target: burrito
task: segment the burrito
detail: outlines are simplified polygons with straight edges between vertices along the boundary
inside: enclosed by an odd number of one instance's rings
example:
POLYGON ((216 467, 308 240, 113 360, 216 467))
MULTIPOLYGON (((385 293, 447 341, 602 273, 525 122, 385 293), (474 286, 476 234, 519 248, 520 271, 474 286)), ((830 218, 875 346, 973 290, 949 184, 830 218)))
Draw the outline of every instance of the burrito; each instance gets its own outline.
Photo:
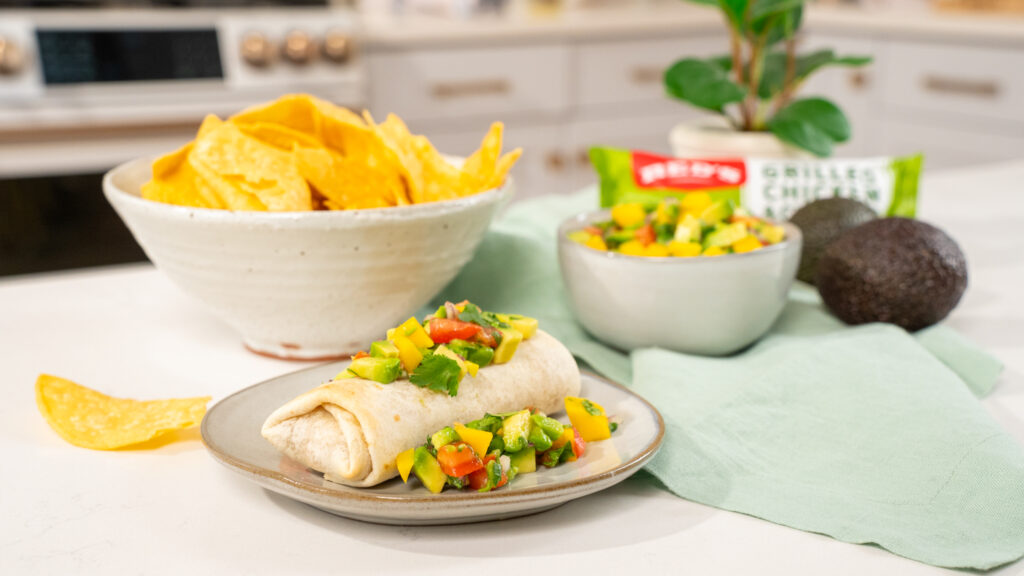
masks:
MULTIPOLYGON (((579 371, 571 353, 555 338, 539 329, 528 338, 520 341, 513 357, 505 362, 482 367, 472 376, 463 378, 455 395, 416 382, 416 367, 408 371, 412 380, 399 378, 387 384, 357 375, 328 382, 290 401, 268 416, 261 434, 282 453, 312 469, 323 473, 327 480, 355 487, 373 486, 398 475, 396 458, 402 452, 421 443, 430 434, 453 422, 468 422, 488 414, 520 410, 526 405, 551 414, 560 411, 565 396, 577 396, 580 390, 579 371)), ((495 329, 504 333, 498 340, 509 342, 522 334, 511 329, 495 329)), ((455 348, 458 339, 435 347, 430 356, 441 356, 440 348, 455 348)), ((440 340, 440 330, 431 330, 429 334, 440 340)), ((386 344, 404 336, 398 335, 381 344, 386 344)))

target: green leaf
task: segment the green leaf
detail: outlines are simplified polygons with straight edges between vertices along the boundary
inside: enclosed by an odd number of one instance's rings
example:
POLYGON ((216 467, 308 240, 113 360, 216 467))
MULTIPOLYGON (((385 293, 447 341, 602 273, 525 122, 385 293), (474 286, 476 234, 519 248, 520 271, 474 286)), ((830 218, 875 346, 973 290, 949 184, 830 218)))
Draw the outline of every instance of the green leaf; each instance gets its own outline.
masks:
POLYGON ((459 364, 453 359, 440 354, 431 354, 426 356, 409 377, 410 382, 417 386, 439 392, 446 393, 450 396, 456 396, 458 392, 460 371, 459 364))
POLYGON ((718 4, 736 30, 742 32, 746 26, 746 21, 745 14, 748 8, 749 0, 719 0, 718 4))
POLYGON ((809 98, 794 101, 779 111, 768 123, 768 127, 780 140, 808 151, 820 157, 830 156, 834 144, 848 140, 850 136, 850 126, 843 112, 834 103, 822 98, 809 98))
POLYGON ((726 104, 742 101, 747 91, 730 79, 726 70, 713 60, 706 60, 687 58, 676 62, 665 72, 664 81, 667 92, 674 97, 698 107, 722 113, 726 104))
POLYGON ((752 21, 750 27, 753 33, 758 36, 764 36, 765 45, 771 46, 783 40, 792 38, 802 22, 802 6, 798 6, 788 11, 776 13, 752 21))
MULTIPOLYGON (((806 54, 797 56, 795 60, 794 75, 794 81, 798 83, 804 80, 818 69, 829 66, 838 66, 855 67, 862 66, 871 62, 872 58, 868 56, 855 56, 837 57, 831 49, 825 49, 806 54)), ((758 92, 759 98, 768 99, 782 91, 786 72, 786 55, 784 51, 774 51, 766 55, 762 78, 758 92)))
POLYGON ((805 0, 755 0, 751 7, 751 20, 755 22, 759 20, 786 12, 791 12, 798 8, 802 8, 805 0))

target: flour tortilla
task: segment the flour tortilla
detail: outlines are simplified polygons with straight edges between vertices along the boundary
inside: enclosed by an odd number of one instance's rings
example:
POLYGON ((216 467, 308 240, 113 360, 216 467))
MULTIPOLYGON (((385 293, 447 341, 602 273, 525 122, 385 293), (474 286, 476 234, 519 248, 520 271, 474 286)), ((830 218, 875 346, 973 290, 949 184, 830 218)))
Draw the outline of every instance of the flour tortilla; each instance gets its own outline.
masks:
POLYGON ((469 422, 490 413, 515 411, 531 406, 547 413, 560 412, 565 396, 578 396, 580 389, 579 371, 571 354, 557 339, 539 330, 532 338, 521 343, 515 355, 508 363, 481 368, 475 377, 464 377, 456 397, 415 386, 405 380, 384 384, 357 378, 328 382, 290 401, 270 415, 262 429, 262 435, 281 452, 308 467, 323 473, 328 480, 351 486, 364 487, 376 485, 397 475, 395 461, 398 454, 425 441, 430 434, 455 422, 469 422))

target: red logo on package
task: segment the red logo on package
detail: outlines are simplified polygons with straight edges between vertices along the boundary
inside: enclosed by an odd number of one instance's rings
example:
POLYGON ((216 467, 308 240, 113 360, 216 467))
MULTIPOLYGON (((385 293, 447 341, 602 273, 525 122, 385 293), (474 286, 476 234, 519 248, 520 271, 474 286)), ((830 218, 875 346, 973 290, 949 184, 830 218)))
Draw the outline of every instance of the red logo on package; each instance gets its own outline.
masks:
POLYGON ((744 184, 746 179, 745 163, 739 159, 695 159, 667 157, 644 152, 633 152, 632 157, 634 181, 639 188, 671 188, 689 190, 734 187, 744 184))

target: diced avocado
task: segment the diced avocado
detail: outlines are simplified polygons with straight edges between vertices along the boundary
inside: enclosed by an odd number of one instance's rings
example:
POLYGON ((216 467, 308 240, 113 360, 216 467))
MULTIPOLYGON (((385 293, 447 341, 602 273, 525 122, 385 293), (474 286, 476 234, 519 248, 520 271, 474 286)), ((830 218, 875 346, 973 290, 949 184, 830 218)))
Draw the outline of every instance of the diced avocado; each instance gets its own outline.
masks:
POLYGON ((574 242, 584 244, 590 239, 591 235, 589 232, 582 230, 576 230, 569 233, 568 238, 574 242))
POLYGON ((497 364, 502 364, 511 360, 523 338, 523 334, 517 330, 511 328, 506 329, 500 329, 502 336, 501 342, 494 352, 492 363, 497 364))
POLYGON ((727 200, 719 200, 714 202, 700 213, 700 219, 707 227, 718 222, 726 220, 732 213, 732 208, 727 200))
POLYGON ((486 414, 483 418, 469 422, 466 426, 473 429, 486 431, 495 434, 501 427, 503 419, 499 416, 490 414, 486 414))
POLYGON ((770 244, 776 244, 782 242, 785 238, 785 230, 782 226, 770 225, 764 225, 760 231, 761 236, 770 244))
POLYGON ((524 340, 531 338, 536 332, 538 328, 538 323, 537 319, 516 314, 495 314, 500 321, 510 324, 511 328, 521 333, 524 340))
POLYGON ((518 474, 530 473, 536 471, 536 451, 534 447, 528 447, 523 450, 509 455, 511 468, 515 469, 518 474))
POLYGON ((436 450, 440 450, 444 446, 453 442, 459 441, 461 438, 453 427, 446 427, 436 432, 431 436, 430 441, 436 450))
POLYGON ((493 359, 494 353, 494 349, 483 345, 456 339, 451 341, 447 345, 450 349, 465 359, 482 367, 489 365, 493 359))
POLYGON ((552 445, 552 440, 539 426, 531 426, 528 437, 529 443, 533 445, 536 450, 543 451, 548 450, 552 445))
POLYGON ((745 224, 738 222, 732 224, 726 225, 710 233, 704 241, 703 245, 705 249, 716 246, 719 247, 727 247, 749 235, 745 224))
POLYGON ((467 372, 467 367, 462 357, 461 357, 445 345, 442 344, 434 350, 434 354, 445 356, 455 361, 459 365, 460 371, 459 380, 461 381, 465 376, 467 372))
POLYGON ((529 437, 531 415, 529 410, 524 410, 515 413, 505 418, 502 425, 503 435, 502 433, 506 453, 518 452, 526 447, 529 437))
POLYGON ((497 487, 501 483, 502 475, 502 469, 498 460, 492 460, 487 463, 485 467, 488 479, 487 484, 479 491, 488 491, 497 487))
POLYGON ((679 222, 676 228, 674 238, 675 241, 686 243, 693 242, 701 242, 701 221, 688 212, 679 222))
POLYGON ((604 239, 607 245, 611 246, 615 246, 628 241, 635 239, 635 232, 632 230, 623 230, 621 231, 609 233, 604 239))
POLYGON ((388 384, 395 381, 399 376, 401 368, 401 363, 398 358, 385 358, 364 357, 352 360, 347 370, 359 377, 384 384, 388 384))
POLYGON ((393 343, 386 341, 376 341, 371 344, 370 351, 370 356, 377 358, 399 358, 399 350, 393 343))
POLYGON ((531 420, 534 427, 542 430, 548 437, 553 439, 561 436, 565 427, 556 420, 539 413, 531 415, 531 420))
POLYGON ((420 480, 423 485, 431 492, 436 494, 441 492, 446 484, 447 478, 436 459, 425 446, 419 446, 414 450, 412 471, 420 480))

